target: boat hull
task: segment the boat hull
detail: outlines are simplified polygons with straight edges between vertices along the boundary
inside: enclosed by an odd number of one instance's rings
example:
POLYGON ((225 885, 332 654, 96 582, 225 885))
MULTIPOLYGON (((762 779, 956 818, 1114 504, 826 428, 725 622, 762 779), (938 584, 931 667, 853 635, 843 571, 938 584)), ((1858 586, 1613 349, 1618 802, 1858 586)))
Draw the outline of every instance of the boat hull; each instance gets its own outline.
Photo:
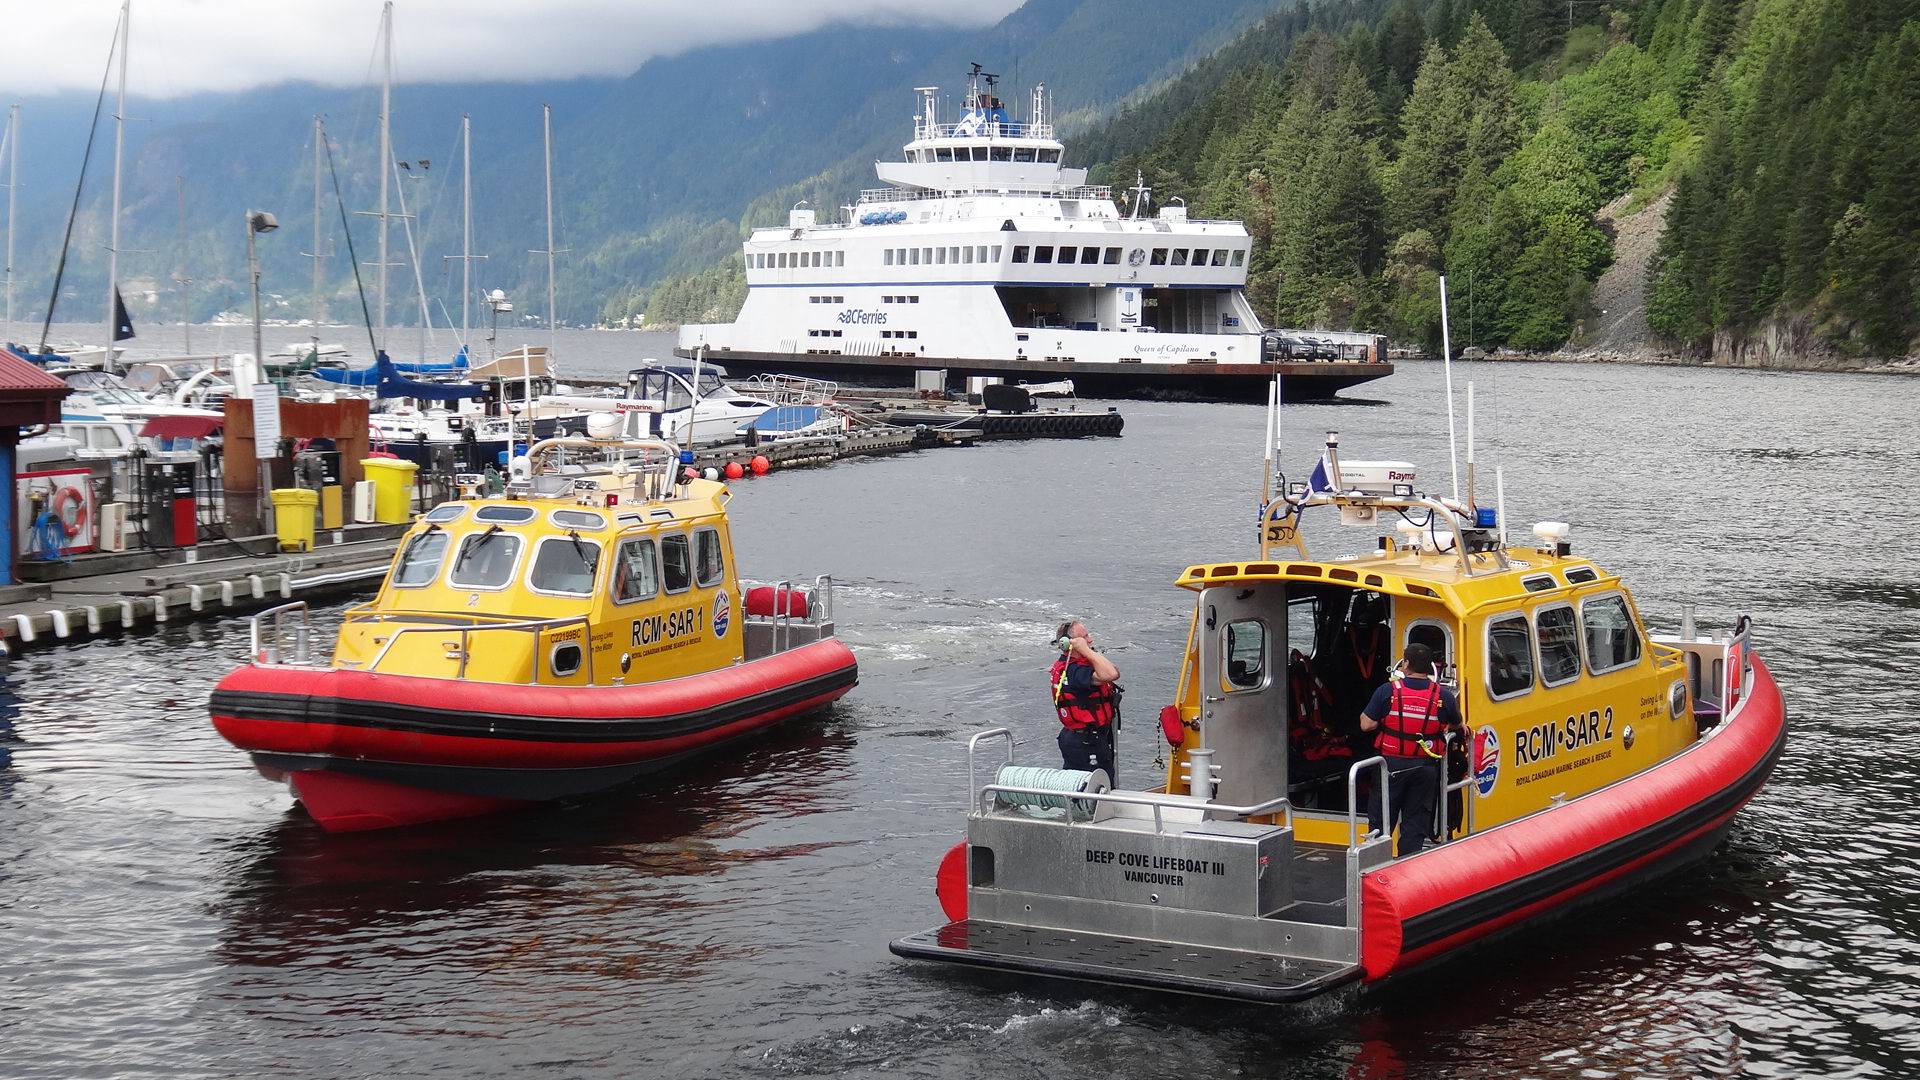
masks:
POLYGON ((795 373, 905 385, 911 383, 914 371, 944 369, 952 376, 982 376, 1041 381, 1072 379, 1077 394, 1084 397, 1139 397, 1213 401, 1263 402, 1277 373, 1282 376, 1283 391, 1289 401, 1325 400, 1346 389, 1393 374, 1392 362, 1173 363, 1105 363, 1017 359, 791 353, 732 350, 708 351, 706 359, 726 365, 729 371, 795 373))
POLYGON ((228 741, 249 753, 264 776, 287 779, 309 814, 330 831, 359 831, 479 814, 600 791, 833 702, 857 684, 857 664, 845 644, 830 638, 765 658, 686 678, 629 686, 572 687, 528 686, 375 674, 345 669, 249 664, 223 679, 209 702, 214 726, 228 741))

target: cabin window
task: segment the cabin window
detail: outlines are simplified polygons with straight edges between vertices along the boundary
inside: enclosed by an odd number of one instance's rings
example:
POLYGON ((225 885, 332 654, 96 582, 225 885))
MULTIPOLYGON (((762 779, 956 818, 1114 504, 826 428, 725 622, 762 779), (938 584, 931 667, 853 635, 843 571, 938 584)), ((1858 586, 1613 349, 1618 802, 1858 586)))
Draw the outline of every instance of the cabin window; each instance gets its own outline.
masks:
POLYGON ((470 589, 498 589, 506 587, 513 579, 522 543, 520 536, 498 532, 496 526, 484 532, 471 534, 463 538, 449 575, 450 585, 470 589))
POLYGON ((778 251, 775 255, 775 268, 786 268, 787 253, 778 251))
POLYGON ((1079 262, 1084 265, 1094 264, 1098 262, 1100 252, 1098 248, 1089 246, 1081 248, 1079 262))
POLYGON ((1639 633, 1623 596, 1612 594, 1587 600, 1581 607, 1588 669, 1595 675, 1635 665, 1640 658, 1641 648, 1639 633))
POLYGON ((1246 253, 1246 249, 1233 249, 1231 256, 1231 265, 1234 267, 1240 267, 1244 265, 1246 253))
POLYGON ((1003 249, 1001 245, 993 245, 991 251, 991 261, 997 263, 1001 260, 1003 249))
POLYGON ((450 502, 436 506, 422 515, 423 520, 432 523, 439 523, 444 524, 458 519, 466 513, 469 507, 465 503, 455 502, 450 502))
POLYGON ((894 264, 894 249, 886 249, 884 252, 883 265, 890 266, 894 264))
POLYGON ((1011 148, 1002 146, 991 147, 991 161, 1006 162, 1012 160, 1012 153, 1011 148))
POLYGON ((1041 149, 1038 154, 1038 160, 1042 163, 1058 163, 1061 158, 1061 151, 1057 149, 1041 149))
POLYGON ((1537 592, 1550 591, 1556 587, 1556 583, 1550 575, 1536 575, 1522 578, 1522 584, 1527 592, 1537 592))
POLYGON ((528 587, 537 592, 574 596, 588 596, 592 594, 601 549, 599 543, 570 537, 544 537, 536 548, 528 578, 528 587))
POLYGON ((1488 627, 1488 688, 1490 696, 1497 701, 1517 696, 1531 690, 1534 682, 1534 659, 1531 628, 1525 616, 1516 614, 1489 621, 1488 627))
POLYGON ((1451 646, 1451 634, 1445 625, 1429 620, 1418 620, 1410 626, 1406 635, 1407 644, 1424 644, 1431 650, 1436 668, 1438 678, 1446 679, 1452 661, 1451 646))
POLYGON ((1015 245, 1012 250, 1012 262, 1017 264, 1029 262, 1029 248, 1024 245, 1015 245))
POLYGON ((697 530, 695 534, 696 580, 701 587, 710 587, 720 583, 724 575, 724 563, 721 541, 716 529, 710 527, 697 530))
POLYGON ((943 265, 947 262, 948 249, 943 247, 935 249, 935 263, 943 265))
POLYGON ((1162 248, 1154 248, 1151 253, 1150 264, 1156 266, 1166 265, 1168 260, 1168 249, 1162 248))
POLYGON ((1228 690, 1258 689, 1266 683, 1266 636, 1264 624, 1261 620, 1240 620, 1228 624, 1225 630, 1223 654, 1225 662, 1224 679, 1228 690))
POLYGON ((953 159, 952 149, 947 147, 940 147, 935 150, 936 160, 942 162, 951 162, 953 159))
POLYGON ((1217 267, 1227 265, 1228 253, 1228 249, 1215 249, 1212 254, 1212 258, 1211 265, 1217 267))
POLYGON ((846 252, 842 250, 833 253, 834 265, 837 267, 845 267, 845 262, 846 252))
POLYGON ((522 524, 532 521, 537 515, 537 510, 528 506, 495 506, 483 506, 474 513, 475 521, 483 523, 522 524))
POLYGON ((922 249, 922 262, 931 265, 934 261, 934 249, 930 247, 922 249))
POLYGON ((1566 570, 1565 575, 1568 582, 1574 584, 1589 583, 1597 580, 1597 572, 1590 566, 1577 566, 1566 570))
POLYGON ((1576 679, 1580 672, 1581 662, 1577 622, 1573 607, 1566 605, 1557 605, 1540 609, 1535 616, 1540 662, 1540 684, 1549 687, 1558 686, 1576 679))
POLYGON ((1054 249, 1052 246, 1037 246, 1034 250, 1034 263, 1053 263, 1054 249))
POLYGON ((1017 147, 1014 151, 1013 159, 1017 162, 1034 162, 1036 158, 1035 149, 1031 147, 1017 147))
POLYGON ((619 547, 612 577, 612 597, 616 603, 625 603, 650 598, 658 594, 658 576, 654 541, 649 538, 625 540, 619 547))
POLYGON ((1059 248, 1058 258, 1058 262, 1064 264, 1069 264, 1077 262, 1078 258, 1078 248, 1074 246, 1063 246, 1059 248))
POLYGON ((1207 265, 1209 251, 1206 249, 1194 249, 1192 253, 1191 264, 1195 266, 1203 266, 1207 265))
POLYGON ((691 587, 692 577, 689 545, 687 536, 683 534, 672 534, 661 537, 660 550, 664 591, 670 594, 687 591, 691 587))
POLYGON ((909 265, 918 265, 920 261, 920 249, 916 248, 908 249, 909 261, 909 265))
POLYGON ((967 246, 959 249, 961 253, 961 261, 966 264, 970 264, 974 262, 974 253, 975 249, 971 246, 967 246))
POLYGON ((1103 252, 1102 263, 1105 265, 1118 265, 1120 261, 1121 249, 1118 247, 1106 247, 1103 252))
POLYGON ((1172 249, 1172 265, 1179 266, 1187 265, 1188 249, 1172 249))
POLYGON ((394 587, 418 587, 430 584, 435 578, 449 541, 449 534, 437 530, 415 537, 406 547, 392 581, 394 587))
POLYGON ((569 529, 580 529, 597 531, 606 528, 606 520, 603 515, 591 511, 579 510, 556 510, 548 518, 557 527, 569 529))
POLYGON ((948 261, 952 263, 959 263, 961 260, 961 248, 956 246, 949 249, 949 257, 948 261))
POLYGON ((1287 645, 1289 649, 1299 651, 1303 657, 1310 659, 1315 655, 1320 609, 1319 598, 1314 596, 1297 597, 1289 602, 1287 610, 1287 645))
POLYGON ((976 261, 983 263, 988 262, 988 249, 986 245, 981 245, 976 248, 976 261))

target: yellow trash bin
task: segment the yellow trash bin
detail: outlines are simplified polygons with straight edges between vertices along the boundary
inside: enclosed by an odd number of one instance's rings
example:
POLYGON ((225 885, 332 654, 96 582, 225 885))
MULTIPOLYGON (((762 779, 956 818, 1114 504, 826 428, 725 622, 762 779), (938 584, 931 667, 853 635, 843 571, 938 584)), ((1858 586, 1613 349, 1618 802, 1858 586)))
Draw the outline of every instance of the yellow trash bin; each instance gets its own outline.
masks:
POLYGON ((412 516, 412 499, 414 476, 418 468, 416 464, 405 460, 375 458, 362 461, 366 476, 375 486, 375 521, 379 523, 408 523, 412 516))
POLYGON ((318 501, 318 493, 307 489, 274 489, 271 494, 275 515, 276 530, 279 548, 284 551, 309 551, 313 548, 315 533, 315 511, 318 501))

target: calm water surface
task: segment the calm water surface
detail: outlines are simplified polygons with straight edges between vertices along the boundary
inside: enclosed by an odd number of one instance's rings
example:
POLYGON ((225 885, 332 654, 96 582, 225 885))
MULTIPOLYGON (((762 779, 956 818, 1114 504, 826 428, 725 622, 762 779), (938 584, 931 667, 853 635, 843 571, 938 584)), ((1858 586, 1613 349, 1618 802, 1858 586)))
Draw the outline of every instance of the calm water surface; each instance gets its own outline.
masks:
MULTIPOLYGON (((325 837, 206 724, 208 689, 245 652, 245 620, 227 619, 29 654, 5 667, 0 698, 0 986, 0 1072, 10 1076, 492 1075, 1049 1077, 1246 1076, 1911 1076, 1920 1072, 1920 900, 1915 899, 1920 699, 1906 670, 1920 641, 1920 592, 1903 565, 1912 525, 1877 500, 1920 470, 1906 430, 1917 384, 1895 379, 1629 368, 1461 365, 1455 377, 1479 382, 1484 460, 1504 462, 1513 520, 1571 519, 1577 547, 1627 577, 1649 617, 1671 628, 1686 600, 1716 627, 1744 610, 1789 699, 1795 733, 1777 774, 1709 863, 1625 899, 1405 983, 1288 1009, 1257 1009, 964 973, 892 959, 885 942, 940 921, 930 884, 936 858, 962 834, 965 735, 1009 724, 1035 761, 1053 752, 1044 674, 1050 625, 1071 614, 1087 620, 1123 670, 1130 695, 1121 766, 1140 776, 1154 750, 1153 712, 1172 692, 1188 607, 1169 581, 1186 562, 1247 552, 1262 414, 1255 406, 1129 404, 1121 440, 995 445, 841 464, 743 483, 733 509, 741 564, 756 578, 835 573, 842 631, 861 657, 863 683, 834 711, 640 788, 544 813, 373 836, 325 837)), ((1439 368, 1419 364, 1368 390, 1377 402, 1289 407, 1284 418, 1296 466, 1325 429, 1338 428, 1350 455, 1413 459, 1432 478, 1448 468, 1439 368)), ((583 369, 622 370, 637 337, 581 334, 563 341, 583 369)), ((1370 540, 1326 534, 1323 551, 1370 540)))

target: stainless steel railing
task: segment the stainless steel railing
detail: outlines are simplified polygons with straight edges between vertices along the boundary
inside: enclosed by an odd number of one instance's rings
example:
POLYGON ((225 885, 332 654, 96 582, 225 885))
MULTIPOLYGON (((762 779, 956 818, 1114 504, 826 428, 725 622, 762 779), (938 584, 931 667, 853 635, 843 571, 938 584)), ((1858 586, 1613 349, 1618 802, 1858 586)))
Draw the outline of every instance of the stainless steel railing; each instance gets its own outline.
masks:
MULTIPOLYGON (((458 635, 457 641, 443 641, 445 659, 458 661, 455 678, 464 680, 471 657, 470 639, 477 634, 493 632, 512 632, 532 635, 537 646, 541 632, 578 625, 583 631, 579 644, 589 684, 594 683, 593 654, 590 645, 591 623, 585 615, 559 618, 502 623, 471 624, 458 627, 436 626, 406 626, 395 629, 363 670, 377 673, 382 662, 402 637, 410 634, 449 633, 458 635)), ((537 647, 529 649, 529 675, 519 685, 540 685, 540 651, 537 647)))

